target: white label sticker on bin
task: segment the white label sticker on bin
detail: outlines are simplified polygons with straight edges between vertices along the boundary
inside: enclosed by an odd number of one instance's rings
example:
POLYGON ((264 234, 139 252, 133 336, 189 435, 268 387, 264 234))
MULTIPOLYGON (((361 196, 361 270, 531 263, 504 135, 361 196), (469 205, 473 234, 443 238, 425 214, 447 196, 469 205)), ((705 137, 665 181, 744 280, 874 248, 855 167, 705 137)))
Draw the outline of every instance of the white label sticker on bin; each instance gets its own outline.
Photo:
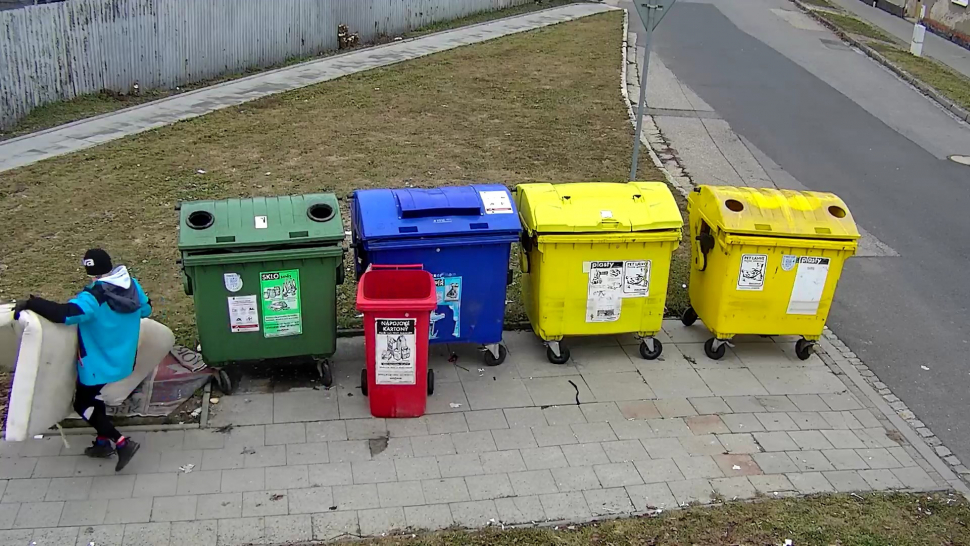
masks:
POLYGON ((813 315, 817 314, 826 282, 830 263, 829 258, 803 256, 798 258, 796 275, 789 302, 787 313, 795 315, 813 315))
POLYGON ((586 317, 586 322, 613 322, 619 320, 622 306, 623 290, 623 261, 602 261, 600 262, 590 262, 586 317))
POLYGON ((509 195, 506 191, 499 190, 495 191, 480 191, 480 197, 484 205, 486 214, 509 214, 513 213, 512 204, 509 195))
POLYGON ((259 323, 257 298, 254 294, 250 296, 232 297, 228 298, 230 325, 232 333, 259 332, 260 328, 259 323))
POLYGON ((601 210, 601 219, 612 219, 613 217, 612 211, 608 210, 601 210))
POLYGON ((256 216, 254 220, 256 229, 268 229, 268 216, 256 216))
POLYGON ((240 275, 237 273, 224 273, 224 285, 227 290, 234 293, 242 289, 243 285, 243 282, 240 275))
POLYGON ((375 356, 375 382, 379 385, 416 385, 416 319, 383 319, 377 318, 375 322, 376 333, 375 356))
POLYGON ((641 260, 639 261, 624 261, 622 297, 626 298, 636 298, 649 296, 651 260, 641 260))
POLYGON ((737 284, 737 290, 746 291, 759 291, 763 290, 767 268, 767 254, 744 254, 741 258, 741 262, 737 284))
POLYGON ((793 270, 797 262, 797 256, 791 255, 783 255, 782 260, 782 270, 787 272, 793 270))

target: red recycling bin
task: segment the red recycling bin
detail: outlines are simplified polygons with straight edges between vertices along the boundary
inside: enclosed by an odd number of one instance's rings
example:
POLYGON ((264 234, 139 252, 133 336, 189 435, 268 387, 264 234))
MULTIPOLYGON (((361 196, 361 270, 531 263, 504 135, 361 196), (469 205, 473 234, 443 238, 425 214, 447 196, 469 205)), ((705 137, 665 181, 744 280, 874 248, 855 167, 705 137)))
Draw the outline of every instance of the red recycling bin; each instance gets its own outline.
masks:
POLYGON ((434 386, 433 372, 427 368, 428 355, 430 314, 437 306, 436 287, 431 273, 423 270, 421 265, 372 265, 359 280, 356 303, 357 309, 363 313, 366 354, 366 368, 361 371, 361 392, 369 398, 372 416, 380 418, 407 418, 420 417, 425 413, 427 396, 432 394, 434 386))

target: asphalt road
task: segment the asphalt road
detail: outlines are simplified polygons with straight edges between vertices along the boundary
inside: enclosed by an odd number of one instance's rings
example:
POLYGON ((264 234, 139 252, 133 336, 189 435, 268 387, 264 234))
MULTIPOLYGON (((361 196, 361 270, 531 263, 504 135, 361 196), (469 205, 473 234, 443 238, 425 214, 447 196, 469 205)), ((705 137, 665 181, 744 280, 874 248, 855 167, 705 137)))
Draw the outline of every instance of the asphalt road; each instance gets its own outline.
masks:
MULTIPOLYGON (((858 52, 841 46, 834 35, 820 29, 798 28, 780 11, 797 9, 784 0, 719 0, 715 3, 682 0, 674 6, 654 35, 654 48, 669 69, 721 115, 732 127, 807 188, 836 193, 845 199, 858 223, 901 255, 897 257, 852 258, 843 274, 828 325, 965 463, 970 463, 970 334, 967 311, 970 304, 970 168, 945 159, 951 153, 970 154, 970 128, 945 114, 933 103, 858 52)), ((631 11, 631 32, 643 32, 637 16, 631 11)))

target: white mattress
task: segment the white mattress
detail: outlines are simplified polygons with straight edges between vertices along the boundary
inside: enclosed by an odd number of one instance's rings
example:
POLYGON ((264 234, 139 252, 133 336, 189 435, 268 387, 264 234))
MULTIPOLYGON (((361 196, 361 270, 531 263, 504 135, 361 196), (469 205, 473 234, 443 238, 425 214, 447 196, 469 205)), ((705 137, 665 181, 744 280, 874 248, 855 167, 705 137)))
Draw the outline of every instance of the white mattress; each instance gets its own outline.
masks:
POLYGON ((22 327, 14 377, 8 408, 5 439, 9 441, 23 441, 37 434, 43 433, 66 417, 70 413, 76 380, 76 327, 54 324, 31 312, 22 312, 16 330, 22 327))
MULTIPOLYGON (((19 321, 12 321, 12 306, 0 307, 0 364, 15 369, 7 416, 5 439, 9 441, 23 441, 35 435, 44 433, 71 414, 73 397, 76 381, 76 327, 52 323, 31 312, 22 312, 19 321)), ((174 345, 174 336, 168 327, 149 319, 143 318, 134 372, 126 379, 107 385, 103 390, 103 397, 108 405, 117 405, 123 402, 139 383, 152 372, 174 345)))

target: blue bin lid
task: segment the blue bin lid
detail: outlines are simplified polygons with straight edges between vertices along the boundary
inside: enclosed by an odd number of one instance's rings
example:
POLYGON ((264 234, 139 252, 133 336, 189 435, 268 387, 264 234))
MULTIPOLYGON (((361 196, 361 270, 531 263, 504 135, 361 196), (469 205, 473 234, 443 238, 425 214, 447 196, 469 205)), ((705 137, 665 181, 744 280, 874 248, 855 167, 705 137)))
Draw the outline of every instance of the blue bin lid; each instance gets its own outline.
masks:
POLYGON ((354 193, 354 234, 361 240, 391 239, 425 237, 478 235, 517 235, 522 230, 513 199, 508 189, 502 185, 473 185, 430 189, 393 189, 359 190, 354 193))

